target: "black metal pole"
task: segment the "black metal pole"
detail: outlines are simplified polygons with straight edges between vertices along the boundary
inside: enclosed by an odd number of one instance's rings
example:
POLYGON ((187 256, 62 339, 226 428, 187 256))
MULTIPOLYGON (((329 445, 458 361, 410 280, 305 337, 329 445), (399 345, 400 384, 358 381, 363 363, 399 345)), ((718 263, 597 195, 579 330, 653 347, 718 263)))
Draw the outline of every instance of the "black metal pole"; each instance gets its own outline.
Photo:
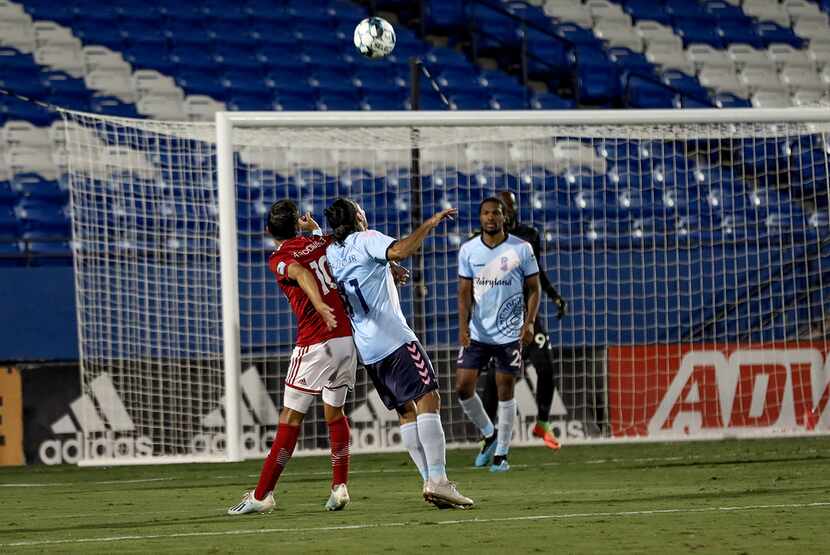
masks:
MULTIPOLYGON (((426 298, 428 290, 424 281, 424 257, 420 248, 413 257, 412 261, 414 326, 416 335, 423 340, 426 329, 426 298)), ((411 133, 410 199, 411 217, 411 228, 413 232, 421 224, 423 219, 420 163, 419 130, 413 126, 411 133)), ((410 109, 417 112, 420 108, 420 92, 421 60, 417 58, 410 58, 410 109)))

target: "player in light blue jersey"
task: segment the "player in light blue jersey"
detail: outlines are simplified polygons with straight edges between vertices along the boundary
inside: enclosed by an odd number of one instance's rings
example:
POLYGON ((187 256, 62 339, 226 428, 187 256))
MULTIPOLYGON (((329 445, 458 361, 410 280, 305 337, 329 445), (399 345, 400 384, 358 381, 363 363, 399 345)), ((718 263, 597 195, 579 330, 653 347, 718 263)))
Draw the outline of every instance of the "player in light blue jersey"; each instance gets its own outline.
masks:
POLYGON ((490 466, 491 472, 503 472, 509 470, 507 458, 516 412, 514 389, 516 379, 521 376, 523 368, 522 349, 534 339, 534 324, 540 300, 539 268, 530 244, 504 231, 505 212, 502 200, 493 197, 483 200, 479 208, 482 233, 463 244, 459 252, 459 338, 460 346, 456 375, 456 390, 464 413, 477 426, 484 438, 483 446, 475 461, 476 466, 490 466), (498 399, 498 430, 494 427, 475 389, 479 374, 494 358, 498 399))
POLYGON ((324 211, 335 241, 327 247, 327 261, 342 294, 352 323, 354 339, 361 359, 380 397, 387 408, 397 410, 400 420, 402 438, 424 481, 422 494, 425 500, 439 507, 470 508, 474 502, 460 493, 446 475, 446 444, 440 417, 440 401, 437 378, 430 360, 404 317, 389 262, 397 262, 414 254, 427 236, 443 220, 452 218, 458 211, 452 208, 439 212, 427 220, 411 234, 399 240, 368 228, 365 213, 356 203, 348 199, 340 198, 324 211))

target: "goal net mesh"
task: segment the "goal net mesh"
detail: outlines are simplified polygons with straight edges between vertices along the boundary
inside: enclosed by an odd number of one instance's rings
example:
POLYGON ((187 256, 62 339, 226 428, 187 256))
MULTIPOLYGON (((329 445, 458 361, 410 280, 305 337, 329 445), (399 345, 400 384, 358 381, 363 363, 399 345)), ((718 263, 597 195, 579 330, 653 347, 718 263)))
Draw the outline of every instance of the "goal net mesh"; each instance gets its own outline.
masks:
MULTIPOLYGON (((519 127, 354 127, 296 128, 247 125, 233 130, 240 321, 243 454, 256 457, 268 450, 275 429, 295 328, 293 316, 266 264, 274 245, 263 229, 270 203, 290 197, 326 227, 322 210, 339 196, 352 198, 364 207, 371 227, 397 238, 410 232, 414 222, 450 205, 460 208, 458 220, 438 227, 408 266, 416 279, 400 289, 403 310, 433 360, 441 383, 443 421, 448 443, 462 445, 479 439, 459 408, 453 387, 457 339, 457 249, 477 231, 479 201, 504 189, 516 193, 519 221, 537 228, 542 236, 541 266, 569 305, 562 321, 544 292, 540 311, 550 337, 554 391, 548 418, 563 441, 602 438, 655 437, 673 438, 788 433, 827 429, 828 372, 825 368, 828 252, 828 144, 826 124, 725 124, 713 125, 543 126, 530 124, 519 127), (416 146, 419 160, 416 176, 411 159, 416 146)), ((224 384, 215 125, 140 121, 66 113, 84 408, 84 459, 218 457, 224 454, 224 384)), ((396 415, 384 408, 362 370, 345 409, 352 422, 354 452, 402 448, 396 415)), ((530 432, 538 416, 535 396, 539 370, 529 364, 516 388, 518 414, 514 444, 541 444, 530 432)), ((298 451, 327 450, 327 431, 319 402, 305 418, 298 451)))

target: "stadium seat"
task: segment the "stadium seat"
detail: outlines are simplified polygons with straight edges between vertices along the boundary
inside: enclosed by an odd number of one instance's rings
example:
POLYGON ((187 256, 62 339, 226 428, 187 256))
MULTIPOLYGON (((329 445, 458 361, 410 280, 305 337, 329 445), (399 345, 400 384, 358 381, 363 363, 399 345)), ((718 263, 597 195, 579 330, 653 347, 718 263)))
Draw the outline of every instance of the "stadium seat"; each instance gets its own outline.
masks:
POLYGON ((747 44, 730 44, 727 49, 729 58, 739 70, 749 66, 756 67, 760 67, 774 71, 775 69, 775 64, 770 58, 767 51, 759 49, 747 44))
POLYGON ((775 43, 785 43, 797 48, 801 48, 804 42, 802 38, 797 37, 791 28, 785 27, 769 22, 761 22, 756 25, 756 31, 762 42, 763 46, 767 47, 775 43))
POLYGON ((778 74, 774 71, 755 66, 757 67, 746 67, 738 73, 738 78, 742 85, 745 86, 750 93, 760 90, 773 91, 785 91, 786 87, 779 79, 778 74))
POLYGON ((626 104, 631 107, 640 108, 649 108, 653 109, 662 108, 673 108, 674 106, 676 91, 670 87, 657 81, 653 81, 635 76, 631 76, 628 80, 625 86, 626 104))
POLYGON ((807 68, 813 70, 814 64, 806 51, 794 47, 788 44, 771 44, 768 49, 768 54, 770 59, 779 69, 785 66, 807 68))

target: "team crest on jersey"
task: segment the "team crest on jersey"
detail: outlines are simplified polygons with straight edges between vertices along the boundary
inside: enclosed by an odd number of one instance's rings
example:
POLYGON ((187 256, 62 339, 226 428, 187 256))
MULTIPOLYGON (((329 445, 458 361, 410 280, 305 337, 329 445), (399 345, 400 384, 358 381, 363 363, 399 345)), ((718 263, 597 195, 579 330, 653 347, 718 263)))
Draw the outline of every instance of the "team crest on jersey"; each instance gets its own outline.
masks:
POLYGON ((500 260, 500 271, 505 272, 509 271, 509 258, 505 256, 502 256, 500 260))
POLYGON ((283 275, 285 275, 286 266, 285 262, 281 261, 282 262, 279 262, 276 268, 278 274, 283 275))
POLYGON ((517 293, 506 300, 501 306, 497 315, 497 324, 499 332, 508 337, 518 337, 520 331, 523 323, 523 316, 524 302, 523 293, 517 293))

